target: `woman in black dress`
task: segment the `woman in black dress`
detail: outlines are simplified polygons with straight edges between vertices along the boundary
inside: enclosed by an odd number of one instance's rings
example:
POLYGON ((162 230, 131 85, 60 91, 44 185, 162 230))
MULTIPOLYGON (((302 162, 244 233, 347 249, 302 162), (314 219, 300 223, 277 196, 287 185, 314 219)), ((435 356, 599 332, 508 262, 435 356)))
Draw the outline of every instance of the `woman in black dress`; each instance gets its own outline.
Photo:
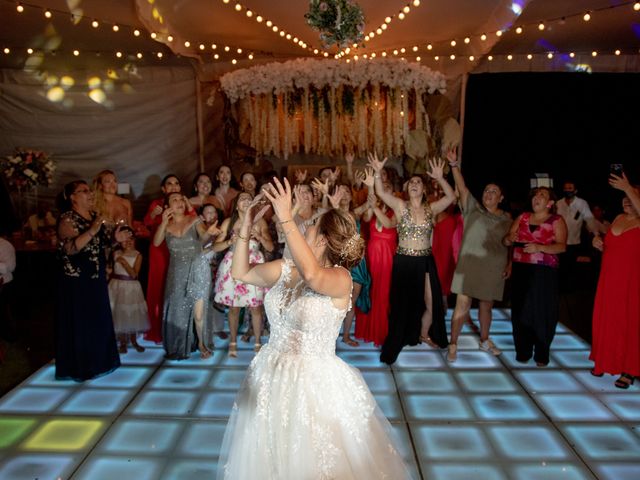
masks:
MULTIPOLYGON (((112 234, 103 227, 104 219, 92 212, 94 196, 86 182, 79 180, 66 184, 60 199, 61 216, 58 223, 60 270, 57 283, 58 299, 56 322, 56 379, 82 381, 109 373, 120 366, 120 362, 110 308, 105 268, 106 262, 105 248, 111 246, 112 234)), ((116 240, 124 241, 129 234, 120 231, 119 226, 115 233, 116 240)))

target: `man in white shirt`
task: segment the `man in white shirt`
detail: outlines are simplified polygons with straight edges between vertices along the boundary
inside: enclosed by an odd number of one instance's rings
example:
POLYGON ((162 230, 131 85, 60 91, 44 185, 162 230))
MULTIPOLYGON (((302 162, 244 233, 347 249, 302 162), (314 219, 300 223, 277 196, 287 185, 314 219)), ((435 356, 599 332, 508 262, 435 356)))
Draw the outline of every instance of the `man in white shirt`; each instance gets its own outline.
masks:
POLYGON ((0 236, 0 331, 8 340, 12 339, 15 334, 15 325, 11 314, 10 303, 13 288, 13 272, 16 267, 16 260, 15 249, 9 241, 0 236))
POLYGON ((573 283, 573 275, 575 271, 575 264, 580 252, 582 225, 586 224, 587 229, 594 235, 598 235, 604 228, 601 223, 596 220, 591 211, 588 204, 584 199, 577 197, 577 189, 574 181, 565 181, 563 185, 563 198, 556 203, 557 213, 563 217, 567 226, 567 249, 561 258, 560 284, 564 291, 570 290, 569 285, 573 283))

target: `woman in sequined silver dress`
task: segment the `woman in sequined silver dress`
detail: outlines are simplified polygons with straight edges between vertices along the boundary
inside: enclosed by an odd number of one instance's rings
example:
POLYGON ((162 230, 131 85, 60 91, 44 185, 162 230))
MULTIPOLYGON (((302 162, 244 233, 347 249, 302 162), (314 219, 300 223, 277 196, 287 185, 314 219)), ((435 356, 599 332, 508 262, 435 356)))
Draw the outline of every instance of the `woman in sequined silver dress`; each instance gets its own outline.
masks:
POLYGON ((444 160, 429 161, 430 170, 427 174, 437 181, 443 190, 445 196, 431 203, 426 202, 424 198, 426 191, 424 182, 420 176, 414 175, 408 181, 408 201, 397 198, 383 189, 380 173, 387 160, 379 161, 376 155, 369 155, 369 165, 375 171, 374 180, 375 192, 383 202, 393 209, 397 219, 398 245, 394 258, 390 294, 389 331, 381 350, 381 361, 393 365, 404 345, 417 345, 421 341, 435 347, 447 348, 448 342, 444 320, 444 306, 435 262, 431 253, 431 237, 434 225, 433 217, 443 211, 456 200, 454 190, 444 178, 443 172, 444 160))
POLYGON ((211 276, 209 263, 203 251, 203 244, 219 232, 216 223, 206 230, 200 218, 185 214, 187 206, 184 198, 180 192, 169 194, 165 200, 165 208, 162 214, 162 221, 154 236, 154 245, 159 246, 165 239, 170 253, 170 258, 165 291, 162 338, 167 358, 179 360, 189 358, 195 343, 193 331, 194 323, 197 336, 197 345, 203 359, 210 357, 211 352, 204 342, 203 325, 205 319, 211 284, 211 276))
POLYGON ((294 222, 291 213, 291 189, 286 179, 283 187, 277 179, 265 194, 272 204, 293 258, 250 266, 248 244, 254 207, 249 208, 239 232, 233 258, 232 273, 236 279, 270 289, 265 298, 265 305, 272 327, 269 342, 253 360, 236 399, 224 437, 218 468, 218 479, 308 480, 323 479, 357 480, 364 479, 407 479, 411 477, 391 438, 391 427, 382 414, 359 372, 345 363, 335 355, 336 340, 345 314, 351 305, 352 280, 348 269, 357 264, 364 254, 364 242, 357 233, 353 218, 337 210, 328 210, 303 236, 294 222))

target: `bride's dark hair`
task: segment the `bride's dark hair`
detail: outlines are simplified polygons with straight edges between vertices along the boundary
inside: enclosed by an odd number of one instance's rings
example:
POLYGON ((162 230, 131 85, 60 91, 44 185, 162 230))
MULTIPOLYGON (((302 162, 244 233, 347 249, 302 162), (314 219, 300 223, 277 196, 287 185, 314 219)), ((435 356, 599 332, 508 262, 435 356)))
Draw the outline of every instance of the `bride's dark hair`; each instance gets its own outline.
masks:
POLYGON ((324 236, 327 244, 326 255, 328 260, 334 265, 339 265, 344 267, 350 269, 359 263, 364 255, 365 243, 358 233, 355 221, 351 215, 336 209, 332 209, 323 214, 318 221, 318 233, 324 236))

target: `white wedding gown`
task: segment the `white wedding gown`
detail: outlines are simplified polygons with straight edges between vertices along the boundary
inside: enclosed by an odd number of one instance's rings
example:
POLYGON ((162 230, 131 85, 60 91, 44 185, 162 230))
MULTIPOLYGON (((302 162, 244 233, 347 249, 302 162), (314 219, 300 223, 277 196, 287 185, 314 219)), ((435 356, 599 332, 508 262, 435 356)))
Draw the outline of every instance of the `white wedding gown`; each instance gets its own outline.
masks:
POLYGON ((265 306, 271 325, 271 339, 254 358, 236 399, 224 437, 216 478, 228 480, 300 480, 323 479, 339 480, 408 479, 412 477, 392 441, 391 426, 378 407, 360 373, 335 356, 335 344, 346 310, 337 309, 329 297, 317 293, 300 283, 289 287, 292 263, 285 259, 279 281, 265 296, 265 306))

